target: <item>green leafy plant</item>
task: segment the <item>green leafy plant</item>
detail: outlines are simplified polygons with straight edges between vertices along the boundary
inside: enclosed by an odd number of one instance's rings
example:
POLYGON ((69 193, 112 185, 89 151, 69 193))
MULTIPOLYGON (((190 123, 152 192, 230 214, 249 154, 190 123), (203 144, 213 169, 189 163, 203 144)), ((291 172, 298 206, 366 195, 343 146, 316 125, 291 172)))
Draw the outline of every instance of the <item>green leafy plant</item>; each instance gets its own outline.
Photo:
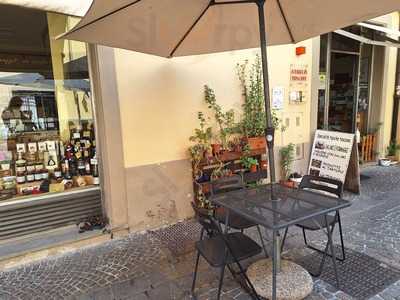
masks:
MULTIPOLYGON (((254 137, 265 136, 266 120, 264 96, 262 68, 260 56, 257 55, 254 62, 249 67, 249 61, 245 60, 243 64, 237 64, 237 75, 241 85, 244 101, 242 106, 243 110, 243 117, 240 125, 242 133, 247 137, 254 137)), ((276 129, 286 130, 284 126, 282 126, 282 121, 278 118, 275 110, 272 110, 273 127, 276 129)))
POLYGON ((288 180, 292 170, 292 165, 294 161, 295 157, 295 146, 292 142, 286 146, 282 147, 279 152, 280 152, 280 156, 281 160, 280 159, 282 173, 284 180, 288 180))
POLYGON ((202 173, 199 167, 199 165, 206 153, 211 153, 212 127, 208 125, 207 120, 202 112, 198 112, 197 116, 201 127, 194 129, 194 135, 189 138, 190 141, 196 143, 189 147, 189 153, 193 164, 194 174, 195 177, 201 177, 202 173))
POLYGON ((233 109, 227 111, 223 111, 222 107, 218 104, 216 98, 214 90, 209 87, 210 86, 205 85, 204 88, 205 97, 205 101, 208 106, 208 108, 212 110, 214 114, 215 119, 219 129, 219 140, 221 144, 223 149, 228 149, 230 140, 232 135, 237 132, 238 125, 235 122, 235 113, 233 109))
POLYGON ((254 165, 259 165, 259 163, 257 159, 253 157, 242 157, 241 159, 241 163, 244 168, 249 169, 254 165))
POLYGON ((248 145, 245 145, 243 148, 242 156, 240 160, 241 163, 244 168, 248 170, 254 165, 259 165, 259 163, 257 159, 251 156, 251 154, 250 149, 248 145))
POLYGON ((391 141, 386 150, 387 150, 387 156, 395 156, 398 149, 399 151, 400 149, 400 144, 396 144, 396 142, 395 141, 391 141))

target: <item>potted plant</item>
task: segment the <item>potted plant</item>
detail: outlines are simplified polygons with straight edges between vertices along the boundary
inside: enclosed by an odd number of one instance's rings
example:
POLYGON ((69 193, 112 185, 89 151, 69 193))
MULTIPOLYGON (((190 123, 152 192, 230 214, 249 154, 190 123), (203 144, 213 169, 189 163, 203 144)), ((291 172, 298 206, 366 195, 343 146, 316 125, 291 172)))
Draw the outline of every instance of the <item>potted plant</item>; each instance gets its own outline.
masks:
POLYGON ((243 167, 253 173, 257 172, 257 167, 259 163, 257 159, 253 157, 244 157, 241 159, 241 163, 243 167))
POLYGON ((397 160, 399 149, 400 151, 400 144, 396 144, 396 142, 395 141, 391 141, 387 148, 387 154, 386 158, 392 161, 397 160))
MULTIPOLYGON (((265 133, 266 123, 265 109, 263 87, 262 69, 260 56, 257 55, 254 63, 249 68, 249 61, 247 60, 243 63, 237 65, 237 75, 241 84, 243 100, 243 117, 240 125, 241 131, 245 138, 246 142, 249 146, 251 150, 262 149, 266 147, 265 133)), ((278 129, 281 124, 281 120, 276 116, 276 112, 272 110, 273 118, 273 128, 278 129)), ((285 127, 281 127, 282 132, 285 127)))
POLYGON ((204 112, 198 112, 197 116, 200 124, 200 128, 196 128, 193 136, 189 137, 189 140, 196 143, 196 149, 189 150, 192 155, 192 152, 198 154, 198 151, 203 151, 203 157, 207 158, 207 157, 212 155, 211 139, 212 137, 212 127, 207 125, 207 121, 203 113, 204 112), (196 151, 191 151, 194 150, 196 151))
POLYGON ((213 148, 214 152, 218 154, 222 151, 230 150, 230 141, 234 133, 237 133, 238 126, 235 122, 235 114, 233 109, 224 112, 221 106, 217 102, 216 98, 215 93, 209 86, 205 85, 204 87, 205 101, 209 109, 213 111, 215 119, 217 125, 219 130, 218 137, 220 143, 213 144, 213 148))
POLYGON ((250 155, 250 147, 251 146, 247 145, 243 148, 243 154, 240 161, 241 161, 242 166, 247 170, 248 170, 253 173, 257 172, 257 167, 259 164, 258 160, 250 155))
POLYGON ((294 182, 289 180, 289 177, 292 172, 292 165, 294 161, 294 159, 295 147, 293 143, 291 143, 286 146, 282 147, 279 152, 280 152, 280 161, 282 174, 282 178, 281 183, 285 185, 290 187, 294 187, 294 182))

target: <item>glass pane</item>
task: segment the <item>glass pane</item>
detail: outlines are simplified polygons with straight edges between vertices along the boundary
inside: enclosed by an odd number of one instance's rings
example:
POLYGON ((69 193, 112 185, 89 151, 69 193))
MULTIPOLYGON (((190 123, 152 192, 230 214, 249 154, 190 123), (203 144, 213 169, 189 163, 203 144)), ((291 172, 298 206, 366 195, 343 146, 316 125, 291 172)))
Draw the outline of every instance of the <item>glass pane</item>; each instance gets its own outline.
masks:
MULTIPOLYGON (((332 51, 341 51, 359 53, 360 47, 360 43, 357 41, 353 39, 334 33, 332 35, 332 51)), ((359 35, 361 34, 360 30, 360 26, 351 26, 349 27, 343 28, 343 30, 359 35)))
POLYGON ((356 92, 356 88, 358 69, 357 67, 359 55, 336 53, 332 53, 331 58, 331 70, 329 114, 329 129, 332 130, 344 132, 353 132, 353 126, 354 114, 353 110, 356 92))
POLYGON ((363 44, 361 50, 360 70, 359 85, 358 111, 357 120, 357 126, 361 134, 366 134, 368 130, 368 121, 369 103, 370 81, 371 67, 373 46, 371 45, 363 44))
POLYGON ((90 86, 85 43, 54 40, 56 36, 64 32, 77 21, 66 16, 4 5, 0 7, 2 12, 1 27, 6 29, 0 36, 0 110, 1 114, 0 129, 0 200, 50 192, 58 192, 73 188, 83 187, 99 183, 94 124, 90 86))

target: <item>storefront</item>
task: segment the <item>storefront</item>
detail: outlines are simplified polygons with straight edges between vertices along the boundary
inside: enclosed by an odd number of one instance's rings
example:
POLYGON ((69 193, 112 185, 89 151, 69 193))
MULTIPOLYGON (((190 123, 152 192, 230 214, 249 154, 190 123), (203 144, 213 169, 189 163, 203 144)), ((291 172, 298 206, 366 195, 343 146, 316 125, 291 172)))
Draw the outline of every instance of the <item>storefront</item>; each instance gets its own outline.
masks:
POLYGON ((59 14, 13 6, 1 5, 0 36, 0 226, 0 240, 12 238, 76 223, 89 217, 102 214, 98 151, 96 140, 96 125, 95 121, 86 45, 82 43, 67 41, 56 41, 55 37, 63 33, 77 21, 72 18, 59 14))
MULTIPOLYGON (((1 7, 4 17, 0 22, 0 105, 2 136, 1 160, 6 161, 4 173, 6 189, 3 183, 4 198, 0 203, 0 239, 27 234, 73 223, 91 214, 104 214, 114 235, 150 229, 172 224, 194 216, 190 203, 193 198, 192 170, 188 149, 191 145, 189 138, 198 126, 198 112, 207 110, 204 100, 204 84, 212 87, 223 110, 233 109, 238 112, 242 106, 242 91, 237 75, 237 64, 253 61, 258 51, 253 49, 223 53, 178 58, 170 60, 125 50, 53 39, 74 25, 74 19, 47 11, 64 11, 54 7, 40 6, 43 1, 31 1, 39 5, 36 10, 10 6, 1 7), (20 110, 9 104, 12 98, 22 102, 20 110), (48 187, 41 184, 48 176, 50 180, 48 187)), ((279 148, 291 143, 295 144, 295 160, 293 171, 305 174, 308 168, 309 156, 315 130, 321 128, 350 132, 360 131, 362 136, 378 129, 375 151, 383 151, 389 143, 393 100, 396 54, 394 47, 384 47, 381 43, 394 43, 371 28, 356 25, 343 30, 358 36, 358 41, 336 33, 307 40, 295 45, 268 47, 271 91, 279 92, 276 104, 276 114, 286 129, 277 131, 275 155, 279 164, 279 148), (292 72, 304 74, 298 81, 293 79, 292 72), (299 54, 297 47, 304 50, 299 54)), ((376 24, 388 28, 398 28, 398 14, 394 13, 378 19, 376 24)), ((69 8, 74 12, 78 6, 75 1, 69 8)))
POLYGON ((385 105, 391 102, 388 98, 394 95, 385 95, 393 71, 389 64, 389 51, 396 50, 400 45, 397 39, 399 35, 399 31, 388 28, 390 24, 378 20, 358 24, 321 36, 320 41, 320 57, 319 74, 320 84, 318 90, 318 109, 317 128, 351 133, 355 133, 358 139, 361 161, 372 161, 386 154, 382 151, 384 136, 383 127, 391 127, 391 117, 385 115, 385 105))

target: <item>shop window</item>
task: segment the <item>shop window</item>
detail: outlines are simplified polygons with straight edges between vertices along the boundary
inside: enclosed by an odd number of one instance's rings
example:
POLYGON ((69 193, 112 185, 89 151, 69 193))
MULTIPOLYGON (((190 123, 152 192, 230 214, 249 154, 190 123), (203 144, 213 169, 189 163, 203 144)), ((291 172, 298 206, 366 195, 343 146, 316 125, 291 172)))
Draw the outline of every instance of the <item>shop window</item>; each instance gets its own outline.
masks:
POLYGON ((52 192, 60 192, 99 184, 99 178, 95 132, 95 124, 93 114, 89 75, 85 43, 54 39, 71 27, 78 21, 66 16, 16 7, 1 5, 2 17, 0 21, 0 29, 6 28, 9 34, 0 35, 0 168, 0 200, 16 199, 20 197, 32 196, 52 192))

